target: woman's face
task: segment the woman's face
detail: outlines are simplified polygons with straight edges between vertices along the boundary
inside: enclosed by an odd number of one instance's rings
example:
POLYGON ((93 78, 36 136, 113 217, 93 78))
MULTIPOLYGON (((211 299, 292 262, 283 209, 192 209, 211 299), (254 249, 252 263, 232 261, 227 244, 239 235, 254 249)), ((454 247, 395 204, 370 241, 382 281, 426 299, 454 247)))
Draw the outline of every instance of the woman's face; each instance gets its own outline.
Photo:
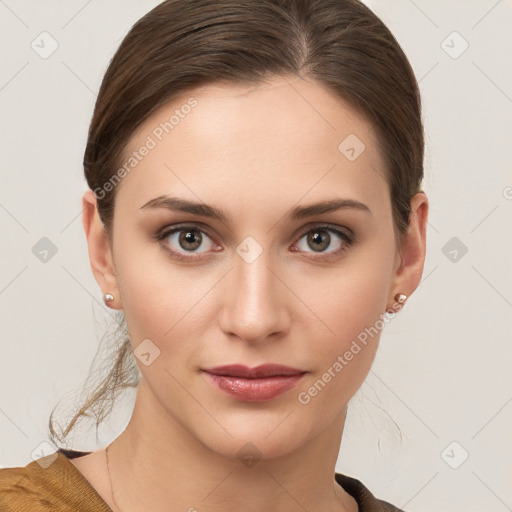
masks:
POLYGON ((372 126, 346 104, 314 81, 276 78, 269 84, 252 88, 214 85, 184 94, 156 112, 135 133, 125 154, 126 167, 116 191, 112 253, 117 287, 115 307, 123 309, 142 378, 139 391, 163 424, 178 425, 213 451, 231 456, 249 441, 263 454, 277 456, 291 451, 334 425, 342 425, 347 403, 365 379, 375 355, 385 312, 397 292, 395 279, 400 262, 393 226, 390 194, 372 126), (219 389, 203 369, 237 363, 251 368, 268 363, 286 365, 305 372, 292 388, 272 398, 262 395, 235 397, 219 389), (195 213, 165 207, 162 196, 198 205, 195 213), (339 200, 346 201, 332 211, 306 207, 339 200))

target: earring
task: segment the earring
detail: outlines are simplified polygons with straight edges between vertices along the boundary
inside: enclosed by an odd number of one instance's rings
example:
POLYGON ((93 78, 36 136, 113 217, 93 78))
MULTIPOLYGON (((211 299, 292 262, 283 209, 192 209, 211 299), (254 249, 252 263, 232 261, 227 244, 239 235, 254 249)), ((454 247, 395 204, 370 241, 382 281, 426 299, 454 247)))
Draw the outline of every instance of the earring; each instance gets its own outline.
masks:
POLYGON ((106 304, 107 304, 115 300, 114 295, 110 293, 106 293, 105 295, 104 293, 104 300, 106 304))
POLYGON ((394 300, 395 302, 392 307, 387 309, 386 312, 391 313, 395 313, 402 309, 403 304, 404 304, 407 299, 407 295, 400 293, 399 293, 394 296, 394 300))
POLYGON ((400 304, 402 304, 407 300, 407 296, 404 294, 399 293, 394 296, 394 300, 400 304))

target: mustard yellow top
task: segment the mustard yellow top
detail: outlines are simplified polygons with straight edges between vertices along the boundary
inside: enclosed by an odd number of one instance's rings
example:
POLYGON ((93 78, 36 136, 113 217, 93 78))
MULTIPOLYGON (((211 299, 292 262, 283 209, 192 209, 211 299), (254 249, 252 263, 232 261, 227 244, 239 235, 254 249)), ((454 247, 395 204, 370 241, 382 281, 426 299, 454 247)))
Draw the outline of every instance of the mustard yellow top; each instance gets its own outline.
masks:
MULTIPOLYGON (((80 452, 72 450, 59 450, 54 453, 27 464, 26 466, 0 469, 0 512, 113 512, 84 476, 68 459, 86 455, 91 452, 80 452)), ((335 472, 335 479, 344 489, 348 493, 352 495, 358 504, 360 512, 405 512, 384 501, 376 499, 368 489, 358 480, 335 472)))

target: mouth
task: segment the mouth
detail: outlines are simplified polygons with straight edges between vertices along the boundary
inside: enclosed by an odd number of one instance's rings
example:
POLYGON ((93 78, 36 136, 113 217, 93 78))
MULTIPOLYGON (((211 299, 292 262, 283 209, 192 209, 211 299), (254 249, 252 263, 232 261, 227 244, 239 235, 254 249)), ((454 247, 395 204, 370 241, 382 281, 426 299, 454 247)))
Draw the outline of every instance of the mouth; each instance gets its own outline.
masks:
POLYGON ((266 364, 258 366, 254 368, 250 368, 246 366, 238 364, 227 365, 204 369, 204 371, 213 375, 237 377, 248 379, 253 379, 269 377, 290 376, 306 373, 306 371, 278 364, 266 364))
POLYGON ((265 402, 285 393, 294 387, 303 377, 307 372, 302 370, 281 365, 266 364, 251 369, 243 365, 231 365, 215 367, 202 370, 211 384, 217 389, 238 400, 248 402, 265 402))

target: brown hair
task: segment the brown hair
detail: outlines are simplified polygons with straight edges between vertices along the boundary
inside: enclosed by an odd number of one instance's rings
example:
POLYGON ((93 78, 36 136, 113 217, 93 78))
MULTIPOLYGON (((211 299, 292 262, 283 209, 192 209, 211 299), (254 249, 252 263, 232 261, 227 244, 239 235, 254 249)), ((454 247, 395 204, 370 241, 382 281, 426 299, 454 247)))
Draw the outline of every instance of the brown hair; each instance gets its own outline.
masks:
MULTIPOLYGON (((385 177, 389 183, 395 232, 401 236, 408 228, 411 197, 420 190, 423 174, 424 140, 419 89, 412 68, 397 41, 380 19, 362 3, 355 0, 166 0, 135 23, 124 39, 111 61, 101 84, 90 126, 84 157, 85 178, 98 199, 98 212, 107 234, 111 239, 116 187, 105 187, 121 164, 123 152, 135 131, 147 117, 176 96, 197 87, 215 83, 242 85, 259 85, 270 77, 292 75, 315 80, 346 101, 371 121, 386 164, 385 177)), ((137 368, 131 356, 130 343, 123 323, 123 339, 115 354, 115 362, 108 374, 76 413, 61 437, 57 436, 52 424, 53 410, 49 422, 51 438, 62 440, 80 417, 86 417, 91 410, 100 424, 105 415, 105 400, 114 398, 123 388, 138 386, 137 368)))

